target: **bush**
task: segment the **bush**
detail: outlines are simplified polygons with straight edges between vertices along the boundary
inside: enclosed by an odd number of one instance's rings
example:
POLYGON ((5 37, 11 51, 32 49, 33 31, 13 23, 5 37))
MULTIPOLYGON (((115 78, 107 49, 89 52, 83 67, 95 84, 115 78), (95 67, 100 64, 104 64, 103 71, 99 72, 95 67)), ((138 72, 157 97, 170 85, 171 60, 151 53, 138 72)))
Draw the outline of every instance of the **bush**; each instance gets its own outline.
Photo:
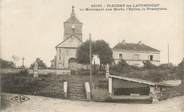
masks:
POLYGON ((158 68, 156 66, 149 61, 144 61, 143 64, 144 64, 144 68, 149 69, 153 69, 158 68))
POLYGON ((22 69, 20 72, 20 74, 24 74, 27 75, 28 73, 28 69, 22 69))
POLYGON ((184 58, 181 63, 178 65, 177 70, 177 75, 182 81, 183 89, 184 87, 184 58))
POLYGON ((121 60, 118 64, 114 65, 109 69, 112 71, 114 71, 122 73, 126 73, 132 70, 131 66, 129 66, 125 60, 121 60))

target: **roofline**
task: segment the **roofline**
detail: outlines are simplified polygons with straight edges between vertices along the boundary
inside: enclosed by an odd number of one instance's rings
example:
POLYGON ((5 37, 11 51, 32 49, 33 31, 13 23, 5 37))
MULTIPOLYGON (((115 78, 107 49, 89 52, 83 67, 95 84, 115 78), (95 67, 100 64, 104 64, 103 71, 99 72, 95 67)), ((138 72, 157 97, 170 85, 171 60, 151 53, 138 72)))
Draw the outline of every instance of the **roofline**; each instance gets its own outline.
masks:
POLYGON ((113 78, 125 80, 133 82, 141 83, 153 86, 157 85, 156 84, 156 83, 149 81, 140 79, 134 78, 125 77, 121 76, 110 75, 108 76, 113 78))
MULTIPOLYGON (((143 45, 144 45, 153 49, 155 50, 139 50, 142 51, 149 51, 156 52, 160 52, 160 50, 153 48, 143 43, 143 45)), ((111 49, 115 50, 119 49, 117 50, 125 50, 121 48, 122 49, 116 48, 115 48, 118 44, 122 44, 123 43, 119 43, 117 44, 111 49)), ((128 44, 135 44, 136 46, 136 43, 125 43, 128 44)), ((136 50, 129 50, 132 51, 138 51, 136 50)), ((128 49, 127 51, 129 51, 128 49)))
POLYGON ((112 50, 127 51, 131 51, 142 52, 149 52, 160 53, 160 50, 155 51, 157 50, 128 50, 115 48, 112 48, 112 50))
POLYGON ((78 37, 74 35, 70 35, 69 37, 68 35, 68 38, 64 40, 58 44, 57 44, 55 48, 56 48, 61 44, 73 36, 77 38, 78 40, 82 42, 82 40, 78 38, 78 37))
POLYGON ((111 75, 108 75, 108 76, 113 78, 125 80, 129 81, 134 82, 145 84, 153 86, 157 86, 168 87, 175 87, 171 85, 158 82, 159 83, 155 82, 149 81, 141 79, 133 78, 126 77, 113 75, 109 74, 111 75))

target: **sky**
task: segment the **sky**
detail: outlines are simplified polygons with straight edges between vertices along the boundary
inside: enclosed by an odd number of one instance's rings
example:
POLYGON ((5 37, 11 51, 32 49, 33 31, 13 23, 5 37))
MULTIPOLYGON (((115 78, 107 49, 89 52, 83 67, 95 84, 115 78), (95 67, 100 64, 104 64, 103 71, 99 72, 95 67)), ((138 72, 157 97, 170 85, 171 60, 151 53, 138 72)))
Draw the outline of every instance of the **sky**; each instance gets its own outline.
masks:
POLYGON ((83 23, 83 41, 89 38, 89 33, 93 34, 92 35, 92 39, 95 40, 102 39, 109 43, 110 47, 112 47, 123 40, 124 40, 128 43, 136 43, 141 40, 143 43, 148 45, 161 51, 160 55, 160 59, 161 63, 166 63, 168 59, 168 43, 170 48, 169 53, 170 61, 174 64, 178 64, 183 59, 184 55, 184 12, 183 14, 184 6, 184 0, 1 0, 0 12, 1 14, 0 22, 0 26, 1 58, 12 61, 12 56, 20 57, 19 58, 16 63, 20 66, 22 57, 26 58, 25 59, 25 65, 28 66, 38 57, 42 59, 48 66, 56 53, 55 46, 63 40, 63 22, 70 17, 71 9, 72 5, 74 5, 77 18, 83 23), (156 4, 160 4, 160 8, 161 7, 167 8, 167 10, 155 11, 86 11, 80 11, 80 8, 84 8, 89 7, 93 4, 141 4, 143 3, 156 4))

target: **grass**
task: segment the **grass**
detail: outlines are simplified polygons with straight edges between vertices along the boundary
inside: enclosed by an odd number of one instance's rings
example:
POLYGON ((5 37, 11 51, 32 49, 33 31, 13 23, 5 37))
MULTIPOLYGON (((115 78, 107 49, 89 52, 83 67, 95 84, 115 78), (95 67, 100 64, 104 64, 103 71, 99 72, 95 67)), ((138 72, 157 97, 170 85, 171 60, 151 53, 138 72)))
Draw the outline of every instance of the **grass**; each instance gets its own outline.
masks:
MULTIPOLYGON (((51 97, 58 98, 62 98, 64 97, 63 90, 63 81, 68 80, 72 80, 76 78, 81 78, 81 82, 82 80, 84 82, 89 81, 89 76, 86 72, 86 74, 79 75, 81 74, 69 75, 71 76, 63 75, 57 76, 53 74, 45 75, 40 75, 40 77, 38 78, 33 78, 31 74, 21 73, 14 73, 9 74, 1 74, 1 88, 2 92, 15 93, 31 95, 35 95, 51 97)), ((93 94, 92 95, 95 101, 105 101, 107 98, 108 100, 108 90, 107 92, 108 86, 107 81, 105 78, 105 74, 98 74, 94 75, 93 73, 93 76, 94 90, 92 90, 93 94)), ((184 92, 182 87, 180 85, 179 87, 169 88, 164 92, 162 98, 161 96, 161 100, 173 97, 178 96, 184 95, 184 92)))
POLYGON ((32 75, 28 74, 2 74, 1 77, 1 81, 2 87, 1 85, 2 92, 15 93, 31 95, 35 95, 46 96, 63 98, 63 85, 62 81, 63 79, 53 75, 53 76, 46 75, 41 76, 38 78, 33 78, 32 75))

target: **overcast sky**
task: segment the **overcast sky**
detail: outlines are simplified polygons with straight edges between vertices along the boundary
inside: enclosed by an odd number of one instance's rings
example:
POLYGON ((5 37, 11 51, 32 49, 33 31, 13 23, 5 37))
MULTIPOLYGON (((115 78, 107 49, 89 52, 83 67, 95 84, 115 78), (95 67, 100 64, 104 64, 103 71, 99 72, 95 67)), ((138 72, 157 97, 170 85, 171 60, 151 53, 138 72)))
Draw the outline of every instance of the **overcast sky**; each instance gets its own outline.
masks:
MULTIPOLYGON (((157 49, 161 51, 161 63, 167 62, 167 47, 169 42, 170 48, 170 61, 175 64, 178 64, 182 59, 184 55, 184 12, 183 14, 184 6, 184 0, 1 0, 1 22, 0 26, 1 30, 1 55, 3 59, 11 60, 12 55, 18 56, 20 58, 25 57, 25 63, 27 66, 34 61, 36 57, 40 57, 42 59, 50 66, 50 61, 56 53, 55 46, 63 40, 63 22, 70 17, 71 9, 72 5, 76 6, 75 7, 76 13, 77 18, 83 23, 83 40, 88 39, 88 33, 92 33, 92 39, 95 40, 99 39, 103 39, 109 43, 111 47, 112 47, 122 40, 126 40, 126 42, 131 42, 136 43, 140 40, 144 43, 157 49), (114 3, 159 3, 161 7, 165 7, 169 10, 161 11, 136 11, 132 12, 124 11, 114 12, 84 11, 80 11, 79 8, 84 8, 89 6, 95 3, 101 4, 114 3)), ((18 62, 20 65, 21 61, 18 62)))

